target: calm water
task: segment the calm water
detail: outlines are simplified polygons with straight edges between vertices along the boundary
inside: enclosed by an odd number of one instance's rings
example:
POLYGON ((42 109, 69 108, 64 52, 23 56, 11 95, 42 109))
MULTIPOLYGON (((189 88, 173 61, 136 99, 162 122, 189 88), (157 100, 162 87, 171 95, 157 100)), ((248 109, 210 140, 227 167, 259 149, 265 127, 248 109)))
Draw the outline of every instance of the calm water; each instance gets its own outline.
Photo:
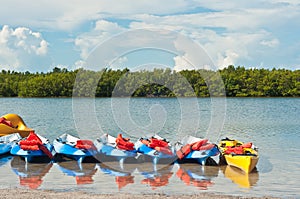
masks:
POLYGON ((148 99, 144 98, 84 99, 36 99, 0 98, 0 115, 11 113, 16 113, 22 116, 28 126, 35 129, 38 133, 52 140, 57 136, 63 133, 70 133, 84 138, 95 139, 105 132, 115 135, 119 132, 123 132, 134 140, 141 136, 153 133, 158 133, 174 142, 187 134, 206 137, 215 142, 226 136, 244 141, 252 141, 259 148, 260 158, 256 172, 249 175, 244 175, 230 167, 202 167, 198 165, 179 165, 161 166, 160 170, 153 172, 151 164, 124 165, 123 171, 116 163, 107 164, 84 163, 81 170, 76 163, 72 161, 49 164, 28 164, 16 157, 0 157, 0 188, 20 187, 38 189, 49 189, 61 191, 78 190, 99 193, 127 192, 134 193, 152 193, 156 192, 170 194, 210 192, 224 194, 250 196, 261 196, 268 195, 286 198, 299 198, 300 187, 298 183, 300 177, 299 148, 300 138, 300 98, 258 98, 196 99, 192 98, 170 99, 163 98, 148 99))

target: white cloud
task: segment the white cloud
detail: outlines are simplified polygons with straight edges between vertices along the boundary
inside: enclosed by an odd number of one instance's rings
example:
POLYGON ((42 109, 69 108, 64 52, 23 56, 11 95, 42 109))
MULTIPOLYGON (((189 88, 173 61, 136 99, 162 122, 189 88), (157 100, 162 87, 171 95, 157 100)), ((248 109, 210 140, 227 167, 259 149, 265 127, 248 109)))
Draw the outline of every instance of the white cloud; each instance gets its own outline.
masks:
POLYGON ((172 68, 176 71, 179 71, 187 69, 192 69, 192 66, 191 65, 187 60, 185 56, 175 56, 174 59, 174 68, 172 68))
MULTIPOLYGON (((100 43, 121 32, 144 28, 165 29, 179 32, 191 38, 197 43, 201 44, 218 67, 223 67, 228 64, 249 64, 254 65, 263 62, 267 65, 269 63, 282 63, 283 59, 275 59, 276 55, 286 53, 285 57, 296 65, 299 61, 296 56, 288 55, 290 51, 299 52, 300 46, 290 46, 292 38, 296 39, 295 44, 299 42, 295 35, 299 35, 300 25, 299 21, 300 15, 300 6, 298 0, 267 0, 251 2, 247 1, 231 1, 213 0, 209 1, 195 0, 190 1, 182 0, 154 0, 150 2, 145 0, 122 0, 115 2, 108 0, 92 0, 82 1, 78 0, 68 1, 45 1, 39 4, 32 0, 22 2, 15 0, 3 0, 0 9, 0 24, 9 24, 10 26, 3 26, 0 35, 0 64, 7 64, 16 66, 24 64, 25 58, 20 59, 20 55, 35 56, 47 55, 49 46, 47 41, 42 38, 41 32, 45 30, 49 31, 69 33, 80 53, 80 59, 86 59, 93 48, 100 43), (285 49, 285 53, 280 51, 279 47, 285 49), (30 29, 39 30, 35 33, 30 29), (95 24, 91 30, 90 24, 95 24), (123 19, 127 25, 122 24, 123 19), (18 27, 13 29, 9 27, 18 27)), ((189 59, 190 53, 182 49, 182 54, 174 57, 175 65, 178 69, 180 64, 185 65, 184 59, 189 59)), ((129 46, 131 42, 144 42, 145 38, 135 38, 121 45, 129 46)))
POLYGON ((278 46, 280 42, 279 41, 278 39, 274 39, 270 40, 263 40, 259 43, 262 45, 267 46, 272 48, 278 46))
POLYGON ((220 69, 223 68, 224 68, 230 65, 234 65, 235 64, 237 59, 239 58, 239 54, 238 53, 231 50, 226 50, 224 54, 225 55, 218 54, 217 65, 220 69))
POLYGON ((72 30, 78 28, 79 25, 90 20, 96 20, 108 16, 126 16, 134 14, 150 13, 153 14, 165 14, 184 11, 192 8, 191 3, 183 0, 167 0, 163 1, 157 0, 152 0, 151 2, 144 0, 122 0, 118 1, 102 0, 92 0, 80 1, 82 0, 63 1, 59 0, 45 1, 38 3, 34 0, 29 0, 25 2, 21 2, 17 0, 2 0, 0 5, 6 5, 0 7, 0 24, 10 24, 14 26, 19 26, 22 24, 26 24, 26 26, 58 30, 72 30), (13 17, 6 17, 8 16, 15 16, 13 17))
POLYGON ((16 69, 27 62, 28 62, 29 58, 28 57, 34 58, 34 57, 46 55, 48 50, 48 42, 43 39, 40 33, 34 32, 28 28, 24 27, 19 27, 14 29, 9 27, 8 25, 4 25, 0 31, 0 62, 2 67, 8 69, 16 69))
POLYGON ((98 22, 97 20, 95 27, 92 31, 79 35, 75 40, 75 45, 80 48, 81 53, 81 57, 82 59, 86 59, 93 48, 100 44, 114 35, 119 33, 125 30, 124 28, 120 27, 117 23, 113 23, 108 21, 103 20, 99 20, 98 22))
MULTIPOLYGON (((153 27, 164 29, 162 28, 168 27, 168 29, 179 32, 190 38, 204 49, 213 62, 218 68, 222 68, 227 66, 231 64, 238 64, 246 60, 256 59, 252 56, 254 51, 260 50, 262 46, 275 47, 279 44, 279 40, 270 33, 265 31, 260 30, 248 32, 248 30, 245 31, 241 30, 238 32, 234 32, 223 30, 220 34, 217 30, 206 28, 206 25, 194 24, 196 25, 185 26, 186 20, 181 21, 181 16, 172 16, 172 18, 177 20, 172 21, 168 19, 168 26, 165 26, 164 20, 155 20, 161 23, 151 23, 147 24, 146 22, 134 22, 131 24, 131 28, 155 28, 153 27)), ((182 69, 186 69, 187 65, 185 62, 186 59, 191 59, 189 51, 190 51, 189 46, 184 49, 177 48, 178 51, 183 51, 184 56, 177 56, 174 58, 176 70, 182 69)), ((185 19, 191 21, 196 21, 198 16, 194 15, 196 17, 190 16, 185 19)), ((201 64, 198 60, 198 64, 205 65, 205 64, 201 64)))
POLYGON ((86 66, 86 62, 82 60, 77 60, 79 61, 76 61, 74 65, 74 69, 83 68, 86 66))

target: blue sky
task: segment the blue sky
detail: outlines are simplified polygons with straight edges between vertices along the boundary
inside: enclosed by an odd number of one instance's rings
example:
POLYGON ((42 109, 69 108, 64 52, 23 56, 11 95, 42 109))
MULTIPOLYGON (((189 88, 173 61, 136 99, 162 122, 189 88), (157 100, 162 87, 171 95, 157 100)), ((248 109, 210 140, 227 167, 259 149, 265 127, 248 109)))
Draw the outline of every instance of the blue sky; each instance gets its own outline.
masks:
POLYGON ((96 53, 98 67, 104 67, 121 68, 126 67, 133 68, 146 67, 151 65, 168 66, 176 70, 190 68, 189 64, 202 68, 212 64, 216 68, 223 68, 231 64, 259 68, 274 68, 300 69, 300 2, 296 0, 259 0, 255 1, 235 0, 228 1, 214 0, 207 1, 195 0, 154 0, 150 1, 142 0, 121 0, 117 1, 105 0, 88 0, 84 1, 74 0, 57 1, 31 0, 26 1, 8 0, 2 0, 0 10, 0 65, 2 69, 20 71, 50 71, 55 67, 65 67, 72 70, 81 67, 88 67, 90 56, 96 53), (191 41, 184 44, 175 35, 185 37, 191 41), (141 34, 140 30, 150 30, 156 34, 141 34), (202 60, 204 52, 206 56, 210 58, 211 63, 202 60), (193 48, 194 43, 202 48, 203 52, 193 48), (166 36, 164 31, 173 33, 170 37, 166 36), (104 55, 107 51, 110 55, 104 55))

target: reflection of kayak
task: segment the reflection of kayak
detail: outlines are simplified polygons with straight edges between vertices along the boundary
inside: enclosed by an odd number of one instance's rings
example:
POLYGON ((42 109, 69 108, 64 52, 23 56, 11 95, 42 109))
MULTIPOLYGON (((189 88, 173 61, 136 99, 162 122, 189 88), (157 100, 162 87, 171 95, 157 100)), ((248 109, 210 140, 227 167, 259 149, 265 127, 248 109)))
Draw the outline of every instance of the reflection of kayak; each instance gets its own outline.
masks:
POLYGON ((134 171, 136 168, 137 167, 133 164, 124 164, 120 165, 112 162, 105 162, 107 163, 102 163, 98 166, 100 166, 100 170, 105 174, 110 175, 115 177, 115 182, 117 185, 119 190, 121 189, 129 184, 133 184, 134 182, 134 176, 131 175, 134 171))
POLYGON ((11 134, 0 137, 0 155, 2 155, 10 152, 11 149, 13 144, 18 141, 22 139, 20 135, 18 134, 20 133, 14 133, 12 134, 11 134))
POLYGON ((93 182, 92 176, 95 174, 97 170, 96 165, 95 163, 81 163, 80 165, 76 164, 74 164, 74 161, 64 161, 57 163, 57 165, 58 169, 67 175, 75 177, 77 185, 78 184, 92 184, 93 182))
POLYGON ((114 161, 118 161, 122 160, 123 161, 128 160, 132 162, 136 161, 135 157, 137 156, 137 152, 134 148, 134 144, 127 138, 123 138, 121 134, 119 134, 117 138, 112 136, 108 134, 103 134, 100 138, 96 139, 95 144, 96 148, 100 155, 100 158, 99 156, 101 162, 114 161))
POLYGON ((250 173, 256 166, 259 159, 258 153, 256 149, 253 147, 252 143, 243 143, 239 141, 226 138, 227 139, 222 139, 219 144, 219 147, 225 159, 227 164, 236 167, 240 169, 246 173, 250 173))
POLYGON ((240 170, 234 167, 228 165, 224 167, 226 168, 224 170, 224 168, 222 169, 224 173, 225 177, 233 181, 234 183, 243 188, 249 188, 255 185, 257 182, 259 178, 258 172, 256 171, 254 171, 248 174, 246 174, 240 170))
POLYGON ((6 114, 1 117, 3 121, 4 122, 0 122, 0 136, 2 136, 14 133, 18 133, 22 136, 20 137, 27 137, 31 131, 35 131, 32 129, 27 127, 23 120, 19 115, 15 114, 6 114))
POLYGON ((203 165, 205 165, 209 162, 206 162, 209 157, 219 155, 219 151, 217 146, 215 144, 209 143, 207 139, 202 139, 191 136, 185 136, 182 140, 181 142, 177 142, 175 145, 176 154, 177 154, 179 163, 193 162, 197 162, 203 165))
POLYGON ((12 159, 12 156, 8 155, 1 155, 0 158, 0 167, 4 165, 12 159))
POLYGON ((79 138, 66 133, 65 133, 56 138, 53 142, 54 149, 56 153, 57 154, 71 158, 79 162, 80 163, 85 159, 87 159, 95 161, 96 160, 92 157, 97 154, 96 148, 91 140, 83 140, 79 138))
POLYGON ((218 167, 204 166, 199 167, 197 164, 182 164, 178 170, 176 174, 187 186, 192 185, 199 188, 199 189, 206 190, 208 187, 213 185, 212 178, 217 177, 218 175, 219 169, 218 167))
POLYGON ((167 164, 171 164, 176 160, 176 156, 173 151, 173 149, 171 145, 168 141, 161 137, 157 135, 147 138, 142 138, 138 140, 135 144, 135 147, 140 154, 141 152, 144 156, 146 161, 148 160, 153 161, 154 164, 161 163, 167 164))
POLYGON ((36 189, 41 185, 43 181, 42 178, 48 173, 52 166, 52 163, 35 164, 31 163, 26 163, 22 161, 20 157, 14 156, 11 162, 11 167, 14 173, 15 173, 19 176, 20 184, 20 185, 28 187, 31 189, 36 189))
POLYGON ((169 184, 169 180, 173 174, 172 170, 173 166, 174 165, 164 165, 166 166, 159 168, 161 169, 153 170, 151 169, 152 167, 146 163, 139 165, 138 170, 144 177, 144 178, 141 182, 141 184, 146 184, 150 186, 153 190, 158 189, 156 188, 166 186, 169 184))
POLYGON ((25 158, 25 161, 28 162, 38 161, 39 162, 48 162, 53 158, 52 155, 53 146, 49 141, 49 140, 40 135, 33 132, 30 132, 29 136, 13 145, 11 151, 10 151, 12 155, 21 156, 19 157, 25 158))

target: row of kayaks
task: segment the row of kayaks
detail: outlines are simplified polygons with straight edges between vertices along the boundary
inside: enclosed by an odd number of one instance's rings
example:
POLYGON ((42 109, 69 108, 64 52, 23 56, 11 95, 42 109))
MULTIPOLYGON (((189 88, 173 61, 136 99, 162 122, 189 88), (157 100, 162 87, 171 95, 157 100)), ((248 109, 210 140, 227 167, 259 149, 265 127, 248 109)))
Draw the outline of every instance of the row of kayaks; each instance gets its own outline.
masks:
POLYGON ((141 138, 134 143, 127 138, 123 138, 122 134, 120 134, 116 137, 108 134, 104 134, 95 140, 87 140, 65 133, 57 137, 52 143, 44 137, 32 131, 27 137, 23 138, 17 133, 7 135, 0 137, 1 154, 9 152, 13 155, 18 155, 25 159, 26 162, 33 162, 42 158, 51 160, 55 158, 55 156, 71 158, 79 162, 83 162, 85 159, 94 158, 102 162, 112 161, 143 162, 151 161, 155 164, 162 163, 171 164, 177 160, 180 162, 188 162, 195 161, 205 166, 207 158, 219 155, 219 150, 217 145, 208 142, 208 140, 189 136, 183 139, 186 142, 178 142, 172 146, 168 141, 157 135, 154 135, 148 138, 141 138))
POLYGON ((24 158, 26 162, 45 161, 57 160, 57 157, 68 157, 80 162, 93 160, 101 162, 115 161, 136 163, 139 162, 151 161, 155 164, 161 163, 166 164, 171 164, 176 161, 179 163, 187 163, 196 162, 202 165, 217 165, 212 157, 219 156, 224 159, 227 164, 240 168, 246 173, 250 173, 255 167, 259 159, 257 150, 253 149, 251 142, 244 144, 236 140, 231 140, 227 138, 222 140, 219 145, 211 143, 206 139, 202 139, 191 136, 186 136, 183 140, 172 145, 167 141, 158 135, 154 135, 149 138, 142 138, 133 143, 129 139, 123 138, 121 133, 116 138, 109 134, 105 134, 93 141, 81 139, 75 136, 66 133, 59 136, 52 143, 47 139, 37 133, 31 132, 28 137, 23 138, 17 133, 7 135, 0 137, 0 154, 9 153, 24 158))
POLYGON ((259 158, 258 153, 252 143, 243 143, 239 141, 226 138, 221 140, 219 144, 210 143, 207 139, 203 139, 192 136, 186 136, 180 141, 173 144, 158 135, 154 135, 147 137, 142 137, 133 143, 129 138, 124 138, 121 133, 115 137, 108 134, 104 134, 95 140, 85 140, 70 134, 65 133, 57 137, 52 143, 44 137, 36 133, 31 129, 26 127, 21 117, 13 114, 9 114, 1 118, 5 122, 0 123, 0 130, 6 129, 2 125, 10 126, 8 128, 16 128, 23 126, 22 134, 15 129, 16 134, 11 131, 5 132, 1 130, 0 134, 5 136, 0 137, 0 154, 7 153, 24 158, 26 162, 42 161, 53 161, 58 160, 57 157, 66 157, 74 159, 80 163, 85 160, 95 160, 100 162, 117 161, 121 163, 125 161, 140 162, 151 161, 155 165, 159 163, 170 164, 176 162, 181 163, 196 162, 202 165, 217 165, 214 157, 219 156, 221 160, 219 164, 223 162, 240 169, 246 173, 250 173, 255 168, 259 158), (25 136, 24 129, 29 131, 27 136, 25 136))

